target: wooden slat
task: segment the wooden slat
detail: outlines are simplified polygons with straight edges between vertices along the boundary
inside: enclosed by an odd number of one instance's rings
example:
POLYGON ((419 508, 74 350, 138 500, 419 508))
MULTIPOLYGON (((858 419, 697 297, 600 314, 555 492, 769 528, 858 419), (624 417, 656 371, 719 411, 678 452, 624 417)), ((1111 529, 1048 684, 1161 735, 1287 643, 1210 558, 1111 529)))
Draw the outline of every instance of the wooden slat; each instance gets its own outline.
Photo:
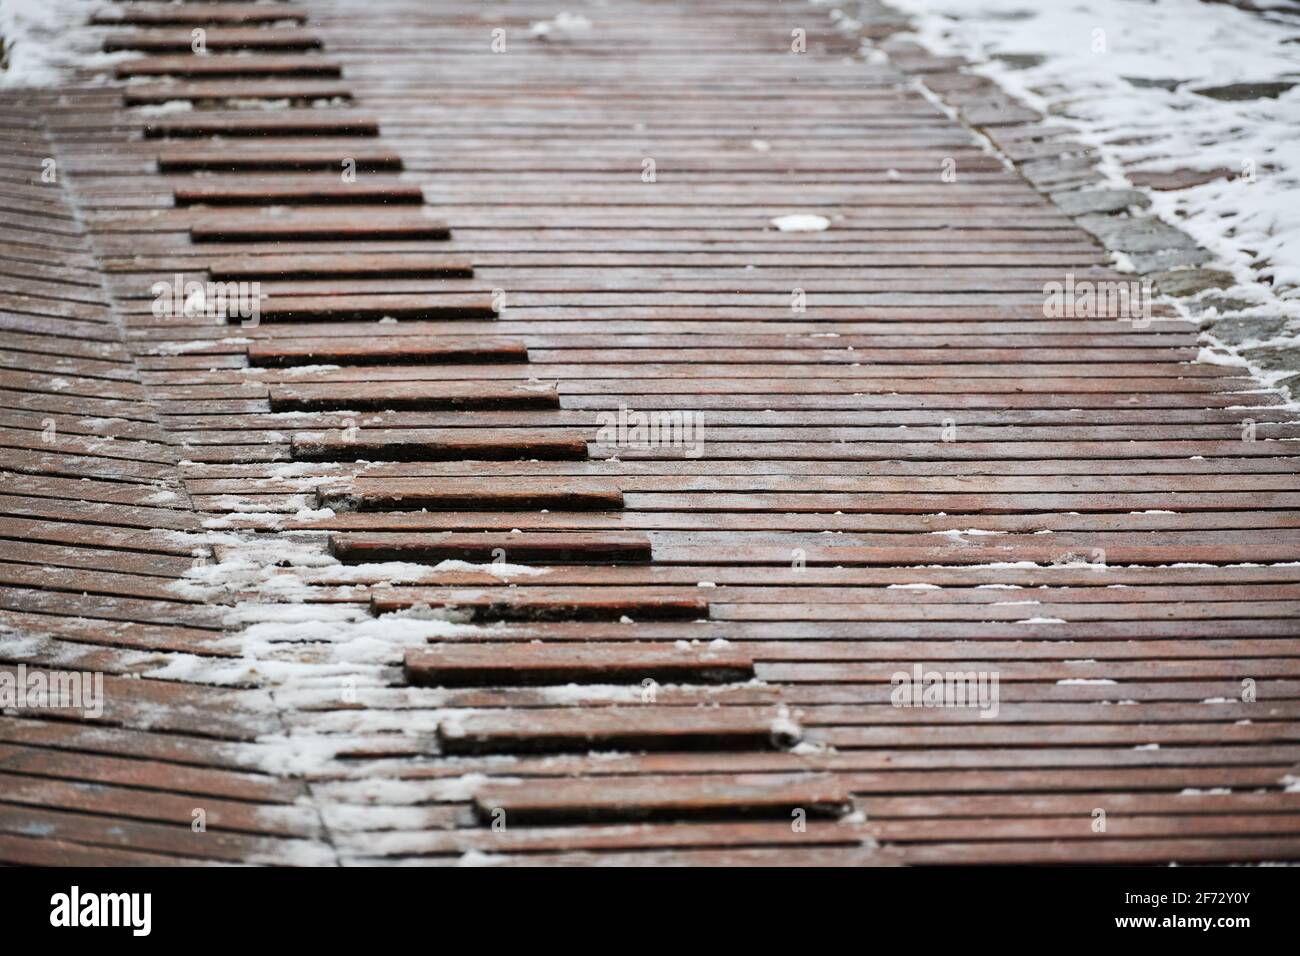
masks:
MULTIPOLYGON (((206 205, 211 206, 373 204, 421 204, 424 200, 422 188, 416 184, 365 176, 356 182, 346 183, 336 176, 287 180, 283 177, 252 179, 246 176, 230 179, 210 179, 179 184, 173 189, 176 206, 206 205)), ((194 128, 204 128, 200 119, 194 128)), ((305 123, 302 128, 306 129, 311 124, 305 123)))
POLYGON ((802 810, 810 817, 839 817, 851 811, 851 798, 840 782, 830 775, 781 778, 687 777, 643 781, 632 777, 596 780, 558 779, 531 781, 522 785, 492 785, 482 787, 474 798, 474 808, 484 822, 492 823, 494 811, 503 810, 507 821, 550 823, 581 821, 712 818, 723 817, 766 817, 790 821, 793 811, 802 810))
MULTIPOLYGON (((245 100, 276 100, 303 101, 350 100, 352 96, 350 87, 337 81, 304 79, 290 81, 270 79, 240 81, 236 80, 150 83, 143 83, 126 87, 121 95, 125 106, 145 106, 177 101, 206 102, 231 102, 245 100)), ((185 10, 183 5, 167 4, 168 9, 185 10)), ((258 4, 259 9, 266 10, 267 5, 258 4)))
POLYGON ((629 589, 621 590, 570 588, 542 589, 538 588, 478 589, 397 589, 372 592, 371 605, 376 614, 405 610, 417 605, 451 609, 473 614, 479 620, 622 620, 702 619, 709 616, 709 602, 696 591, 662 592, 629 589))
MULTIPOLYGON (((471 277, 474 273, 472 261, 466 257, 430 254, 387 253, 371 255, 308 254, 288 255, 244 256, 214 259, 209 266, 209 273, 215 279, 243 279, 267 277, 324 279, 413 277, 418 278, 471 277)), ((372 337, 376 349, 384 347, 372 337)), ((418 346, 413 350, 419 354, 418 346)))
POLYGON ((520 340, 482 337, 410 337, 397 339, 388 338, 377 340, 373 338, 291 339, 278 338, 251 342, 247 348, 249 363, 256 366, 283 367, 320 364, 364 365, 475 362, 526 362, 528 351, 520 340))
POLYGON ((476 533, 437 532, 426 534, 349 533, 330 535, 330 551, 342 561, 352 563, 380 561, 439 561, 451 559, 470 561, 491 561, 500 552, 511 563, 647 563, 651 556, 651 543, 645 535, 625 533, 476 533))
POLYGON ((293 111, 286 115, 271 113, 267 115, 240 113, 209 116, 164 116, 152 118, 143 129, 146 138, 187 138, 211 136, 234 137, 273 136, 378 136, 379 122, 371 116, 342 113, 334 111, 322 112, 293 111))
POLYGON ((201 26, 211 24, 254 24, 287 21, 303 22, 306 18, 305 8, 284 3, 197 2, 184 4, 145 2, 131 2, 101 8, 92 15, 91 22, 97 24, 119 25, 124 24, 159 26, 201 26))
POLYGON ((318 492, 319 505, 337 510, 411 510, 434 509, 487 510, 509 511, 548 508, 554 510, 619 510, 623 504, 622 493, 615 483, 592 480, 556 480, 540 481, 501 479, 399 480, 373 480, 361 477, 337 489, 323 489, 318 492))
POLYGON ((670 683, 725 683, 752 679, 754 664, 747 653, 733 647, 685 647, 645 644, 572 646, 552 644, 533 644, 522 648, 485 644, 436 644, 422 650, 407 651, 403 664, 407 681, 432 687, 562 684, 573 683, 598 684, 627 683, 642 685, 647 681, 670 683))
POLYGON ((491 293, 440 293, 432 295, 335 295, 302 297, 267 295, 261 306, 262 319, 268 321, 327 321, 331 320, 362 321, 388 318, 402 320, 479 319, 496 317, 497 312, 491 293))
MULTIPOLYGON (((268 51, 298 51, 319 49, 322 45, 319 38, 307 31, 299 29, 218 27, 205 30, 204 43, 207 49, 213 51, 247 50, 268 51)), ((112 34, 105 38, 103 48, 106 52, 143 51, 154 53, 181 53, 190 52, 194 43, 193 31, 182 29, 148 29, 112 34)))
POLYGON ((536 752, 585 752, 595 749, 622 750, 757 750, 792 747, 802 739, 797 725, 771 708, 718 707, 698 708, 665 708, 647 704, 638 708, 611 707, 580 710, 517 712, 469 715, 439 724, 438 740, 444 754, 468 754, 536 752))
POLYGON ((291 445, 293 457, 301 461, 356 461, 484 460, 557 459, 579 460, 587 458, 587 443, 581 436, 567 436, 558 433, 499 430, 476 432, 466 429, 429 430, 421 429, 397 430, 366 430, 350 435, 337 433, 303 432, 294 434, 291 445))
POLYGON ((550 408, 559 406, 558 395, 553 385, 524 383, 427 382, 423 383, 336 383, 271 386, 269 390, 270 405, 273 411, 294 411, 336 409, 385 409, 402 408, 425 409, 550 408))
POLYGON ((166 76, 202 78, 292 77, 296 76, 333 78, 341 75, 341 67, 338 62, 312 55, 244 56, 233 54, 212 54, 207 56, 185 55, 165 55, 145 57, 118 63, 115 68, 116 76, 121 79, 166 76))
POLYGON ((377 171, 399 171, 403 168, 401 158, 395 152, 364 146, 348 152, 316 148, 250 149, 244 150, 203 146, 171 146, 160 149, 157 161, 159 172, 232 171, 325 170, 343 171, 348 161, 355 163, 356 172, 377 171))
POLYGON ((562 434, 529 432, 495 432, 473 434, 457 428, 439 432, 417 429, 395 436, 389 432, 373 432, 368 430, 351 437, 336 433, 298 432, 292 439, 292 455, 301 462, 346 462, 359 459, 392 462, 396 460, 462 460, 577 459, 586 458, 586 442, 580 437, 566 437, 562 434))
POLYGON ((191 237, 197 242, 253 242, 268 243, 295 240, 319 241, 340 240, 375 242, 394 239, 419 239, 442 240, 450 238, 450 229, 444 222, 421 215, 404 216, 392 214, 377 222, 373 217, 354 217, 343 211, 327 213, 286 213, 280 216, 232 216, 228 214, 196 223, 191 229, 191 237))
MULTIPOLYGON (((446 832, 425 831, 384 835, 370 834, 364 840, 343 836, 342 841, 350 850, 367 856, 382 852, 387 857, 478 851, 493 854, 494 861, 503 859, 505 854, 520 854, 515 860, 548 860, 555 851, 594 851, 590 862, 597 865, 605 855, 620 850, 643 850, 649 847, 676 850, 689 859, 691 853, 716 853, 702 848, 745 848, 733 851, 743 860, 744 849, 761 848, 759 852, 776 852, 772 862, 789 864, 789 856, 815 845, 816 850, 861 852, 873 829, 841 821, 814 820, 798 833, 785 821, 777 821, 593 824, 458 829, 446 832)), ((876 853, 881 866, 889 853, 876 853)))

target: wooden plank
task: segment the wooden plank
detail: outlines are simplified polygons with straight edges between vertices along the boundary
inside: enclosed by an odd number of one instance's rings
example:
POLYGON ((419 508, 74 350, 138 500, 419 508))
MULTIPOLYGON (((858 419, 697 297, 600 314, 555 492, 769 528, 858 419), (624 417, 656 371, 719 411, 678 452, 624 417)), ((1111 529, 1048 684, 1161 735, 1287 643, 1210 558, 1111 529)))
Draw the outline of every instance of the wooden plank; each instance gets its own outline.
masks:
POLYGON ((586 710, 516 712, 471 714, 439 724, 438 743, 445 754, 534 753, 586 752, 595 749, 622 750, 756 750, 788 748, 798 743, 802 735, 797 725, 774 708, 719 707, 695 708, 664 708, 647 705, 632 708, 610 707, 586 710))
MULTIPOLYGON (((596 864, 603 854, 622 849, 670 848, 684 852, 716 852, 716 848, 782 848, 786 853, 799 852, 813 845, 820 850, 844 848, 858 853, 871 835, 871 827, 854 826, 843 821, 811 821, 802 832, 794 832, 787 821, 602 824, 507 827, 503 829, 481 828, 366 835, 363 840, 345 834, 340 841, 347 850, 362 856, 411 857, 474 851, 493 854, 495 860, 512 853, 547 859, 550 852, 591 850, 596 864)), ((788 857, 776 857, 773 862, 788 863, 788 857)), ((879 854, 883 862, 889 855, 879 854)))
MULTIPOLYGON (((179 208, 196 205, 217 206, 371 204, 423 204, 424 198, 423 189, 416 184, 365 176, 356 182, 346 183, 336 177, 257 179, 242 176, 235 179, 208 177, 204 180, 178 184, 174 190, 174 201, 179 208)), ((238 257, 234 262, 244 262, 262 257, 238 257)), ((201 118, 195 128, 202 128, 201 118)), ((303 130, 311 124, 304 121, 303 130)), ((291 270, 284 277, 295 275, 291 270)), ((348 257, 333 257, 339 261, 348 257)), ((296 257, 285 257, 290 262, 296 257)))
POLYGON ((497 310, 491 293, 459 293, 449 292, 428 295, 335 295, 298 297, 267 295, 261 305, 261 318, 266 321, 359 321, 387 319, 405 320, 482 319, 496 318, 497 310))
POLYGON ((145 138, 188 138, 213 136, 230 137, 275 136, 313 136, 317 135, 373 137, 379 134, 378 121, 371 116, 331 111, 321 113, 311 112, 304 116, 296 115, 305 111, 287 111, 287 115, 274 113, 263 115, 240 113, 188 116, 160 116, 149 119, 144 128, 145 138))
MULTIPOLYGON (((475 274, 470 258, 449 255, 386 253, 370 255, 348 254, 315 254, 243 256, 214 259, 209 265, 209 274, 215 279, 243 279, 273 276, 280 278, 379 278, 412 277, 420 278, 471 277, 475 274)), ((375 341, 375 348, 382 347, 375 341)))
POLYGON ((434 644, 425 649, 406 652, 403 671, 408 682, 419 685, 449 687, 534 685, 575 683, 590 684, 624 683, 642 685, 647 681, 670 683, 727 683, 752 679, 754 664, 747 653, 731 647, 686 647, 638 643, 629 645, 581 645, 535 644, 524 647, 483 644, 434 644))
POLYGON ((0 837, 0 860, 8 865, 85 867, 122 866, 146 866, 153 867, 206 865, 204 860, 193 858, 57 840, 48 838, 2 833, 0 837))
POLYGON ((356 172, 399 171, 403 168, 401 157, 394 152, 365 146, 346 152, 328 148, 226 149, 205 146, 171 146, 158 150, 157 166, 160 173, 205 171, 218 172, 235 171, 328 170, 342 171, 349 161, 354 163, 356 172))
POLYGON ((421 383, 333 383, 271 386, 269 390, 270 405, 274 412, 340 409, 391 409, 396 408, 429 409, 538 408, 554 408, 560 403, 554 385, 522 383, 425 382, 421 383))
POLYGON ((340 511, 449 509, 468 510, 522 510, 546 508, 554 510, 619 510, 623 504, 622 493, 615 483, 589 480, 559 480, 537 481, 504 479, 458 480, 369 480, 363 477, 338 488, 323 488, 318 491, 318 505, 340 511))
POLYGON ((322 364, 359 365, 475 362, 527 362, 529 352, 520 340, 476 337, 412 337, 377 339, 372 338, 294 339, 277 338, 252 342, 247 347, 248 361, 254 366, 277 367, 322 364))
POLYGON ((276 216, 221 216, 194 223, 189 232, 194 242, 271 242, 344 240, 374 242, 392 239, 410 240, 414 239, 445 240, 451 237, 450 228, 442 221, 418 214, 404 215, 390 214, 382 219, 376 219, 373 215, 352 216, 342 212, 297 214, 292 212, 276 216))
POLYGON ((79 780, 220 797, 271 802, 293 790, 264 775, 168 764, 161 761, 130 760, 85 754, 72 754, 21 748, 0 744, 0 752, 6 759, 5 772, 44 777, 61 777, 79 780))
POLYGON ((106 819, 96 815, 78 814, 27 807, 20 808, 0 805, 0 831, 9 834, 41 833, 48 840, 65 840, 80 844, 96 844, 136 853, 161 853, 175 857, 236 863, 249 859, 296 859, 305 865, 312 861, 321 866, 334 861, 334 854, 325 844, 228 833, 215 830, 196 831, 184 826, 106 819))
POLYGON ((709 601, 689 591, 651 593, 648 589, 615 591, 583 588, 480 590, 460 589, 393 589, 396 593, 371 592, 371 608, 379 614, 408 609, 416 605, 448 609, 473 616, 477 620, 622 620, 702 619, 709 617, 709 601))
POLYGON ((90 22, 99 25, 199 26, 214 24, 236 24, 247 25, 285 21, 302 22, 306 20, 306 11, 301 7, 279 2, 273 4, 255 3, 198 2, 182 4, 142 2, 132 2, 103 8, 94 12, 90 22))
MULTIPOLYGON (((351 88, 337 81, 304 79, 291 81, 269 79, 240 81, 235 80, 147 83, 126 86, 122 92, 122 102, 127 107, 156 105, 174 101, 207 102, 235 102, 245 100, 286 100, 292 102, 352 100, 351 88)), ((183 6, 168 3, 168 9, 184 10, 183 6)), ((258 4, 259 9, 266 10, 266 5, 258 4)))
MULTIPOLYGON (((108 819, 149 819, 162 822, 182 820, 192 812, 194 797, 154 791, 146 802, 139 799, 139 792, 131 788, 106 785, 87 786, 75 782, 3 773, 6 796, 15 803, 101 814, 108 819)), ((320 837, 320 830, 315 815, 306 811, 295 813, 279 806, 271 813, 268 805, 207 797, 204 806, 211 829, 236 832, 278 834, 292 836, 320 837)))
POLYGON ((339 62, 308 54, 300 55, 287 54, 281 55, 246 56, 234 54, 211 54, 202 56, 192 55, 149 56, 117 63, 114 74, 120 79, 167 76, 211 79, 215 78, 278 77, 339 77, 342 71, 339 62))
POLYGON ((365 563, 377 561, 424 561, 435 562, 444 560, 489 561, 502 553, 508 563, 575 563, 579 564, 646 563, 651 559, 651 543, 645 535, 625 533, 567 533, 563 534, 486 532, 477 533, 436 532, 425 534, 347 533, 330 535, 330 551, 344 563, 365 563))
POLYGON ((1272 836, 1267 839, 1177 839, 1131 842, 1122 840, 1041 842, 946 843, 909 848, 905 858, 918 865, 941 861, 950 864, 985 862, 995 860, 1005 864, 1039 865, 1088 863, 1110 865, 1167 864, 1171 861, 1214 864, 1267 860, 1292 860, 1300 853, 1300 839, 1272 836))
POLYGON ((588 443, 580 436, 567 436, 561 433, 500 430, 477 432, 466 429, 429 430, 366 430, 350 435, 333 432, 300 432, 293 435, 291 445, 293 458, 300 461, 328 461, 385 460, 390 461, 451 460, 586 459, 588 443))
POLYGON ((526 867, 580 866, 671 867, 789 867, 793 868, 834 867, 897 866, 904 865, 904 855, 893 848, 878 848, 865 844, 854 847, 833 846, 812 848, 807 846, 783 848, 753 847, 713 849, 651 850, 602 853, 573 852, 549 854, 502 854, 497 857, 504 865, 526 867))
POLYGON ((852 806, 851 797, 832 774, 780 777, 739 778, 729 777, 683 777, 646 781, 630 778, 593 780, 567 779, 534 780, 522 785, 492 784, 480 788, 472 803, 481 820, 490 823, 496 810, 503 810, 508 821, 546 823, 625 820, 739 818, 765 817, 789 822, 795 810, 803 810, 811 818, 836 818, 849 813, 852 806))
MULTIPOLYGON (((264 51, 298 51, 319 49, 322 45, 319 37, 300 29, 235 27, 217 27, 205 30, 204 45, 208 50, 217 51, 245 50, 264 51)), ((102 46, 105 52, 144 51, 155 53, 184 53, 193 51, 194 37, 190 29, 146 29, 107 35, 102 46)))

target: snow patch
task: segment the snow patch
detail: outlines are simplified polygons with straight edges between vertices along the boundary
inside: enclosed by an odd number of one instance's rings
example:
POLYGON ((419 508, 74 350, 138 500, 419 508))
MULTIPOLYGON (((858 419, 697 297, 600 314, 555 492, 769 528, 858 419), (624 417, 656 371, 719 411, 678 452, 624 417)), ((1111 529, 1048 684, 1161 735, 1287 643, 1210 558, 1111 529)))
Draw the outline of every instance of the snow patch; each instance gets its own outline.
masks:
POLYGON ((538 21, 531 24, 530 34, 532 38, 550 42, 570 42, 591 32, 592 24, 585 16, 564 11, 548 21, 538 21))
POLYGON ((0 5, 0 42, 3 46, 0 62, 0 87, 32 87, 55 86, 65 81, 73 68, 87 65, 91 60, 103 62, 106 55, 94 53, 97 48, 91 31, 75 29, 86 25, 91 11, 100 4, 95 0, 5 0, 0 5))
POLYGON ((771 219, 771 223, 780 231, 787 232, 810 232, 825 231, 830 226, 830 220, 823 216, 811 214, 789 214, 771 219))
POLYGON ((1262 82, 1294 82, 1297 74, 1294 41, 1300 16, 1274 8, 1266 17, 1223 3, 1178 0, 1144 3, 1122 0, 1034 4, 1014 0, 891 0, 891 5, 914 18, 915 39, 935 53, 966 55, 975 69, 1028 106, 1069 123, 1078 142, 1097 151, 1111 186, 1126 186, 1125 171, 1225 170, 1230 176, 1182 189, 1150 192, 1153 213, 1185 231, 1230 267, 1240 283, 1272 300, 1276 291, 1296 306, 1300 284, 1300 138, 1283 133, 1300 123, 1300 86, 1270 97, 1233 101, 1201 95, 1195 89, 1262 82), (999 55, 1035 54, 1041 63, 1008 62, 999 55))

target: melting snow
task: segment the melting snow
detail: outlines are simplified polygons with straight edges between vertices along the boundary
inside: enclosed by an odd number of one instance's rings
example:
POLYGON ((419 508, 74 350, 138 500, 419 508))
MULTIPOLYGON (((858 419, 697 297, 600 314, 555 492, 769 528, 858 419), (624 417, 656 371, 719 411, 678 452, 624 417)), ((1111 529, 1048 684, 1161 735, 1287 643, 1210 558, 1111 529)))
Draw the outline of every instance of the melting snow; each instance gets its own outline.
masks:
MULTIPOLYGON (((1264 16, 1223 3, 1178 0, 1144 3, 1122 0, 1032 4, 1016 0, 891 0, 892 5, 913 17, 920 43, 937 52, 965 54, 978 64, 976 68, 1021 101, 1047 115, 1063 116, 1077 132, 1077 140, 1100 151, 1102 171, 1114 185, 1124 185, 1123 170, 1223 169, 1235 177, 1152 195, 1153 210, 1218 255, 1249 288, 1257 277, 1269 278, 1293 298, 1300 283, 1300 137, 1284 133, 1300 124, 1300 86, 1270 97, 1236 101, 1208 97, 1194 90, 1237 84, 1297 81, 1295 42, 1300 16, 1275 10, 1264 16), (1028 65, 997 59, 1010 54, 1039 54, 1043 62, 1028 65)), ((1257 285, 1254 290, 1268 299, 1269 291, 1257 285)))
POLYGON ((97 53, 100 36, 90 31, 69 29, 87 24, 91 11, 100 4, 95 0, 4 0, 0 5, 0 34, 6 67, 0 70, 0 88, 52 86, 64 81, 72 68, 110 62, 139 55, 132 52, 124 54, 97 53))

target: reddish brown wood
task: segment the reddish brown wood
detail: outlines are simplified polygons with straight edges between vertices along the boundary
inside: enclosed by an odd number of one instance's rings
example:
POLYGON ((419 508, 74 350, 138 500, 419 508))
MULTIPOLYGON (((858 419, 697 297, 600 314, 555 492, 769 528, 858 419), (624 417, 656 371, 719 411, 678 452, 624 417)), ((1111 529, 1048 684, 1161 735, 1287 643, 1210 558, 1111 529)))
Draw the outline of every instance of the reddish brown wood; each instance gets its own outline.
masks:
POLYGON ((173 146, 160 149, 157 161, 159 172, 234 171, 330 170, 342 173, 350 161, 357 172, 376 171, 399 171, 403 168, 401 157, 392 152, 363 145, 348 151, 315 148, 237 149, 208 146, 173 146))
POLYGON ((767 0, 646 13, 616 0, 564 44, 516 38, 489 71, 456 31, 483 26, 443 0, 388 9, 342 0, 309 12, 281 3, 122 3, 97 14, 119 26, 108 46, 150 54, 61 89, 0 98, 0 142, 14 159, 0 196, 0 632, 11 635, 6 663, 104 672, 107 714, 94 722, 69 707, 0 717, 0 862, 452 862, 474 850, 511 864, 876 864, 884 862, 1253 862, 1294 859, 1299 803, 1285 787, 1300 761, 1300 500, 1294 414, 1242 369, 1198 362, 1197 328, 1160 305, 1152 324, 1043 316, 1043 286, 1067 274, 1120 281, 1097 244, 995 154, 1045 167, 1064 154, 1058 188, 1091 173, 1075 142, 1044 129, 956 61, 893 44, 889 62, 852 61, 861 39, 813 15, 806 56, 789 56, 789 12, 767 0), (153 314, 153 283, 176 276, 260 283, 260 324, 153 314), (895 677, 913 667, 999 675, 999 715, 892 705, 895 677), (634 442, 603 426, 620 409, 703 414, 701 443, 634 442), (991 138, 981 144, 916 88, 918 75, 940 96, 966 98, 991 138), (797 211, 827 216, 825 232, 780 233, 770 220, 797 211), (211 809, 208 837, 194 840, 187 816, 198 802, 211 809), (801 810, 833 819, 860 809, 867 820, 789 825, 801 810), (28 175, 42 157, 58 159, 58 184, 28 175), (209 55, 189 55, 192 26, 205 27, 209 55), (936 181, 943 157, 958 162, 957 182, 936 181), (1087 829, 1096 806, 1109 812, 1104 836, 1087 829), (641 182, 639 163, 659 159, 659 181, 641 182))
POLYGON ((182 4, 164 3, 132 2, 112 5, 96 11, 92 16, 92 22, 98 24, 125 24, 159 26, 166 25, 248 24, 271 23, 282 21, 303 22, 307 17, 304 7, 283 3, 253 3, 199 2, 182 4))
POLYGON ((254 365, 279 367, 320 364, 364 365, 474 362, 526 362, 529 353, 521 341, 508 339, 492 340, 482 336, 459 338, 450 337, 422 338, 413 336, 408 338, 375 340, 371 338, 336 339, 288 339, 278 338, 250 343, 247 349, 249 362, 254 365))
POLYGON ((297 385, 273 385, 269 391, 270 407, 276 411, 290 411, 336 409, 380 409, 403 408, 427 409, 540 408, 558 407, 558 395, 553 385, 533 384, 453 382, 427 382, 423 383, 337 383, 297 385))
MULTIPOLYGON (((324 176, 313 178, 254 178, 240 176, 227 179, 212 177, 177 185, 174 192, 176 206, 223 206, 373 204, 423 204, 423 190, 416 184, 405 183, 389 178, 365 177, 356 182, 344 182, 337 176, 324 176)), ((312 124, 304 123, 303 130, 312 124)))
POLYGON ((405 676, 410 683, 434 686, 480 686, 583 683, 592 684, 629 683, 647 687, 645 682, 682 683, 728 683, 753 678, 753 663, 748 654, 736 648, 703 646, 699 648, 649 644, 568 646, 539 644, 520 647, 477 644, 436 644, 424 650, 408 651, 404 661, 405 676))
MULTIPOLYGON (((177 101, 189 101, 197 103, 218 102, 234 102, 242 100, 287 100, 295 102, 349 100, 353 97, 350 87, 336 81, 307 79, 291 81, 268 79, 264 80, 223 80, 131 85, 123 90, 122 99, 125 106, 144 106, 177 101)), ((183 10, 183 5, 167 4, 168 9, 183 10)), ((258 4, 259 9, 264 9, 266 5, 258 4)))
MULTIPOLYGON (((214 259, 209 266, 209 274, 215 279, 245 279, 266 277, 327 279, 414 277, 427 278, 470 277, 474 275, 473 263, 467 258, 447 255, 390 253, 374 254, 323 254, 245 256, 214 259)), ((376 352, 386 347, 378 334, 372 331, 366 338, 376 352)), ((420 354, 420 342, 407 342, 413 353, 420 354)), ((313 334, 320 335, 321 329, 312 329, 313 334)), ((323 341, 320 348, 330 348, 323 341)), ((392 348, 396 351, 401 347, 395 344, 392 348)))
POLYGON ((231 54, 213 54, 205 56, 185 55, 170 56, 164 55, 147 57, 118 63, 115 68, 116 77, 121 78, 169 76, 207 78, 284 77, 301 76, 334 78, 341 76, 341 67, 337 62, 311 55, 290 55, 249 57, 231 54))
POLYGON ((438 431, 411 429, 407 430, 365 430, 352 434, 299 432, 293 436, 291 447, 294 459, 304 461, 352 461, 517 460, 521 459, 560 460, 586 459, 588 443, 580 437, 551 433, 499 430, 483 433, 458 428, 438 431))
POLYGON ((310 297, 277 296, 269 293, 261 306, 262 318, 269 321, 372 321, 384 319, 419 320, 494 318, 498 312, 490 293, 447 293, 430 295, 333 295, 310 297))
POLYGON ((643 535, 612 533, 469 533, 440 532, 428 534, 394 534, 372 533, 335 534, 330 537, 330 551, 342 561, 356 563, 391 560, 437 562, 449 559, 472 561, 491 561, 500 553, 507 562, 530 564, 536 563, 595 564, 649 562, 652 550, 649 539, 643 535))
POLYGON ((664 708, 649 703, 638 707, 609 707, 470 715, 440 724, 437 738, 444 754, 466 754, 540 752, 586 752, 594 750, 740 750, 784 748, 797 744, 801 738, 798 726, 772 708, 719 707, 687 708, 664 708))
POLYGON ((483 620, 620 620, 625 617, 645 620, 684 619, 699 620, 709 615, 709 602, 698 594, 683 590, 672 592, 627 589, 619 591, 577 588, 539 589, 465 589, 461 590, 431 589, 395 589, 372 592, 371 607, 377 614, 411 608, 417 605, 458 610, 483 620))
POLYGON ((560 480, 538 481, 504 479, 396 480, 371 480, 361 477, 338 489, 323 489, 317 494, 320 505, 338 510, 410 510, 433 509, 490 510, 529 510, 543 508, 563 510, 617 510, 623 506, 622 493, 614 483, 589 480, 560 480))
POLYGON ((811 817, 838 817, 847 812, 851 799, 841 783, 832 775, 783 777, 683 777, 650 781, 621 778, 592 781, 556 779, 511 786, 499 785, 482 788, 474 798, 475 810, 485 822, 491 822, 494 810, 504 810, 507 820, 547 822, 586 820, 628 820, 727 817, 771 817, 789 821, 794 810, 803 810, 811 817))
MULTIPOLYGON (((319 38, 304 30, 245 27, 206 29, 204 40, 207 49, 215 51, 248 50, 281 52, 319 49, 322 45, 319 38)), ((195 41, 191 30, 179 29, 155 29, 111 34, 105 38, 103 48, 106 52, 143 51, 154 53, 190 53, 195 41)))
POLYGON ((156 118, 145 127, 144 134, 147 138, 194 138, 210 136, 235 137, 284 136, 377 136, 379 132, 378 122, 373 117, 332 112, 309 113, 305 115, 299 116, 292 113, 287 116, 273 113, 266 116, 249 115, 238 113, 213 116, 173 116, 156 118))

